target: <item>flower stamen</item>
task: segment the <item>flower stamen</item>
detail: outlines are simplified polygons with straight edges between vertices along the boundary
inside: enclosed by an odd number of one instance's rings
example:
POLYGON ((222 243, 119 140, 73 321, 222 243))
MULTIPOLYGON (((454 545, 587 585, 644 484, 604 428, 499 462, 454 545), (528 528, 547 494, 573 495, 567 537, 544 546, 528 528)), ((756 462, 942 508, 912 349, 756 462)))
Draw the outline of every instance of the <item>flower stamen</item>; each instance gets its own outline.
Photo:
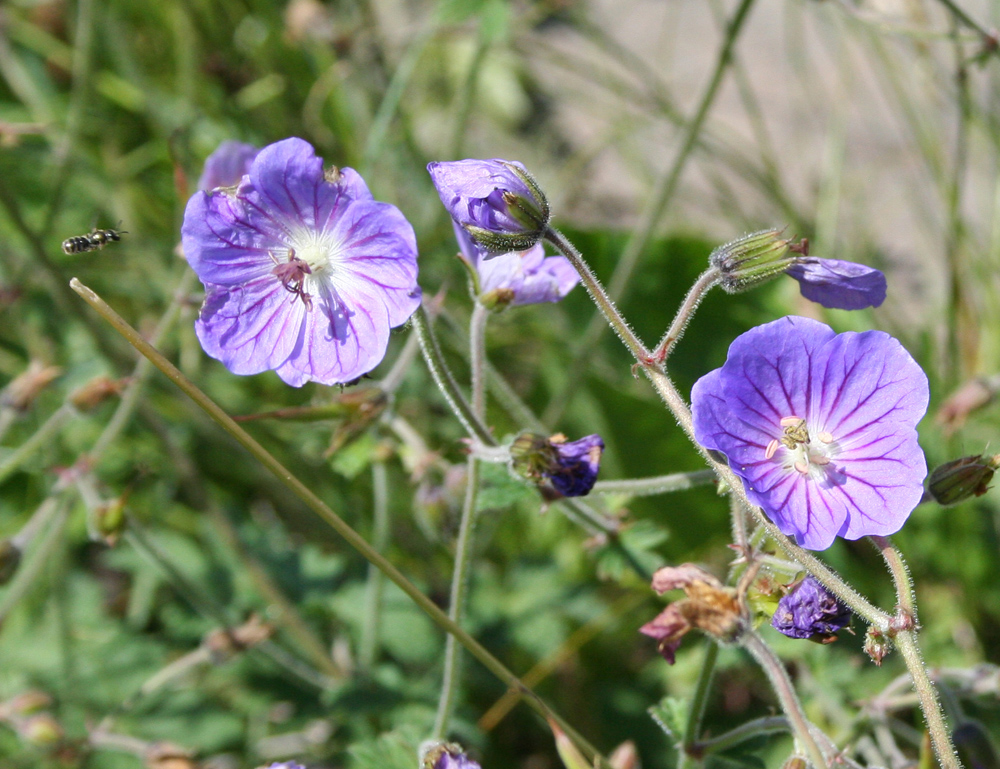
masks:
POLYGON ((272 273, 279 279, 286 291, 293 293, 293 303, 296 297, 300 298, 308 311, 312 310, 312 296, 304 290, 305 277, 313 273, 309 264, 296 256, 295 249, 290 247, 287 251, 287 262, 281 262, 272 251, 268 251, 269 256, 276 266, 272 269, 272 273))

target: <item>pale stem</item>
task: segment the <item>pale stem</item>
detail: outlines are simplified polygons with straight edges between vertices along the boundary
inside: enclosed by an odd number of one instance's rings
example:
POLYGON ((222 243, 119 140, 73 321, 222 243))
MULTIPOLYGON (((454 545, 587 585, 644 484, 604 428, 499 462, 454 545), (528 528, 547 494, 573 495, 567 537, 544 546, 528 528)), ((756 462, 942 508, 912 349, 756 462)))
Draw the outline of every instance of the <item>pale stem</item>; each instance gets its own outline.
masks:
POLYGON ((705 753, 712 753, 726 750, 750 739, 754 739, 762 735, 786 732, 790 730, 788 719, 783 716, 768 716, 751 720, 727 732, 695 744, 696 748, 700 749, 705 753))
POLYGON ((31 456, 35 452, 57 436, 59 432, 70 420, 79 415, 77 410, 71 403, 65 402, 38 428, 39 429, 0 463, 0 483, 23 465, 31 456))
POLYGON ((376 550, 300 480, 265 449, 224 411, 105 303, 95 292, 74 278, 70 285, 92 308, 134 347, 145 356, 169 379, 201 408, 260 463, 271 472, 299 499, 342 537, 361 555, 379 568, 442 630, 457 637, 464 647, 503 683, 519 692, 526 703, 544 718, 554 719, 581 750, 604 769, 610 769, 607 759, 537 695, 527 687, 479 642, 450 619, 437 605, 406 578, 392 563, 376 550))
POLYGON ((915 598, 912 581, 907 567, 900 552, 895 548, 887 537, 872 535, 869 539, 882 556, 893 580, 897 599, 897 609, 902 611, 917 625, 917 616, 915 598))
MULTIPOLYGON (((358 658, 360 670, 367 672, 371 671, 378 652, 382 604, 384 589, 384 574, 373 564, 369 564, 366 585, 365 604, 358 658)), ((377 461, 372 464, 373 512, 372 545, 377 550, 384 553, 389 543, 390 525, 388 503, 388 480, 385 462, 377 461)))
POLYGON ((825 769, 827 762, 812 735, 811 726, 806 717, 783 664, 759 635, 751 629, 746 629, 738 640, 758 662, 770 681, 788 721, 797 742, 803 747, 809 760, 816 769, 825 769))
POLYGON ((676 473, 660 476, 633 479, 598 481, 594 486, 590 494, 622 494, 632 496, 648 496, 675 492, 715 483, 717 476, 713 470, 701 470, 697 471, 676 473))
POLYGON ((689 291, 682 304, 675 315, 674 319, 653 353, 653 358, 660 363, 664 364, 676 344, 683 335, 685 329, 698 306, 706 294, 717 282, 720 276, 719 269, 710 266, 697 280, 689 291))
MULTIPOLYGON (((449 604, 449 618, 458 625, 462 624, 477 513, 480 481, 480 460, 471 453, 467 461, 466 486, 460 525, 456 544, 449 604)), ((485 415, 485 352, 486 330, 489 311, 476 301, 471 317, 469 334, 472 389, 472 405, 474 416, 481 422, 485 415)), ((442 687, 432 735, 435 739, 445 739, 461 680, 461 650, 454 637, 449 635, 446 640, 442 687)))
POLYGON ((708 695, 714 675, 719 651, 718 645, 713 639, 708 639, 704 658, 694 692, 688 706, 688 714, 684 733, 679 751, 678 769, 685 769, 691 765, 698 739, 702 729, 702 723, 707 705, 708 695))
POLYGON ((740 552, 746 555, 748 545, 747 524, 745 508, 739 496, 731 490, 728 496, 729 500, 733 543, 740 547, 740 552))

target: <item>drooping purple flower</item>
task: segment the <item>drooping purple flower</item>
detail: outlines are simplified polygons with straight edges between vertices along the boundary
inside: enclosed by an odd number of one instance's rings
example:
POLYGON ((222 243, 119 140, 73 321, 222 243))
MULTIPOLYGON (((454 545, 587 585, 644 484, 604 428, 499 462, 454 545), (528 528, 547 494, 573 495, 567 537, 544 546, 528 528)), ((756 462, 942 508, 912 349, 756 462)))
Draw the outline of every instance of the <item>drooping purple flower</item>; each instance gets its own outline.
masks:
POLYGON ((286 761, 288 762, 272 763, 266 767, 262 767, 259 769, 306 769, 305 765, 292 761, 286 761))
POLYGON ((812 639, 824 642, 832 640, 836 633, 848 625, 852 615, 851 610, 842 604, 820 583, 811 576, 807 576, 789 593, 780 599, 771 623, 774 628, 786 636, 801 639, 812 639))
POLYGON ((798 281, 803 296, 828 308, 851 310, 880 306, 885 301, 887 286, 885 275, 877 269, 849 261, 802 256, 797 258, 785 272, 798 281))
POLYGON ((384 357, 391 328, 404 323, 421 303, 417 282, 416 243, 412 227, 395 206, 375 201, 360 176, 350 168, 325 170, 308 142, 292 137, 263 148, 236 187, 196 193, 187 204, 182 230, 184 253, 207 291, 195 329, 205 352, 223 362, 232 373, 247 375, 273 369, 287 383, 298 387, 311 380, 327 385, 348 382, 373 369, 384 357))
POLYGON ((569 443, 561 433, 548 437, 532 433, 523 433, 516 438, 510 448, 510 452, 513 469, 528 478, 537 482, 546 481, 560 495, 566 497, 584 496, 591 491, 598 475, 604 443, 597 433, 569 443))
POLYGON ((544 194, 522 164, 498 159, 484 160, 468 160, 429 163, 427 167, 444 206, 457 224, 463 227, 488 254, 500 254, 528 249, 541 239, 549 222, 550 210, 544 194))
POLYGON ((236 141, 224 141, 206 160, 198 185, 199 190, 207 191, 220 187, 227 187, 237 185, 244 175, 248 173, 251 165, 259 150, 256 146, 236 141))
POLYGON ((868 535, 887 535, 898 531, 921 498, 927 467, 917 440, 916 425, 924 415, 929 397, 927 377, 899 342, 881 331, 837 334, 819 321, 797 317, 786 317, 751 330, 733 341, 725 365, 701 378, 691 392, 695 436, 702 446, 724 453, 732 470, 742 478, 748 495, 786 534, 795 536, 801 546, 816 550, 828 548, 837 535, 852 540, 868 535))
POLYGON ((548 302, 557 302, 567 295, 579 281, 579 276, 568 260, 562 256, 545 257, 543 246, 539 243, 524 251, 517 251, 489 258, 466 231, 456 223, 452 223, 461 249, 461 257, 477 277, 479 302, 491 309, 500 310, 506 307, 548 302))

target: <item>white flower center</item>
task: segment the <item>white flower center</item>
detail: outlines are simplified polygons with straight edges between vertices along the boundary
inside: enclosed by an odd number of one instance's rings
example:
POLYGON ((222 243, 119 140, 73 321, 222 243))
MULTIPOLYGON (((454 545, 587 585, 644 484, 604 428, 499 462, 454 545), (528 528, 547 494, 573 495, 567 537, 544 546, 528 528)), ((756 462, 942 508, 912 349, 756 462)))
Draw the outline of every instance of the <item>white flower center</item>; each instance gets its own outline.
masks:
POLYGON ((765 458, 770 459, 775 457, 787 471, 794 471, 804 476, 819 480, 826 479, 829 463, 840 451, 840 446, 831 433, 824 431, 810 431, 805 419, 797 416, 789 416, 781 419, 780 424, 783 429, 780 437, 770 441, 765 450, 765 458), (785 450, 778 454, 781 447, 785 450))

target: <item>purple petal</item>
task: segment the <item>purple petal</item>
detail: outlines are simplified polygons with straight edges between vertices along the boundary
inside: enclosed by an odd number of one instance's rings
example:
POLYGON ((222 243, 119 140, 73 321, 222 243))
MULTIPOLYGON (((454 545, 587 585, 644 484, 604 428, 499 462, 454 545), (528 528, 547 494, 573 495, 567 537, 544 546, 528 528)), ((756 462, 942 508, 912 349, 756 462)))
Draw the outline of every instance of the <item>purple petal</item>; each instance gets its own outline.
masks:
POLYGON ((219 187, 233 186, 239 183, 243 176, 248 173, 251 163, 260 150, 255 146, 235 141, 226 141, 221 144, 206 160, 198 185, 198 190, 209 190, 219 187))
POLYGON ((567 497, 583 496, 589 493, 597 479, 604 443, 599 435, 593 434, 572 442, 550 442, 555 451, 555 461, 553 466, 545 469, 543 473, 558 492, 567 497))
POLYGON ((848 625, 852 614, 851 610, 839 603, 836 598, 811 576, 807 576, 792 592, 781 598, 772 619, 772 626, 784 635, 794 638, 802 639, 829 637, 848 625))
POLYGON ((764 510, 785 534, 794 535, 805 548, 826 549, 837 535, 850 539, 897 532, 922 496, 926 464, 917 440, 916 425, 926 411, 929 393, 926 376, 897 340, 879 331, 837 334, 824 324, 804 318, 787 317, 753 329, 733 341, 725 365, 700 379, 691 391, 695 434, 700 444, 725 454, 733 470, 743 479, 750 499, 764 510), (804 420, 808 441, 785 448, 786 430, 797 419, 804 420))
POLYGON ((864 265, 842 260, 800 257, 785 272, 800 283, 800 291, 804 297, 829 308, 851 310, 880 306, 885 301, 887 286, 885 276, 881 271, 864 265))

